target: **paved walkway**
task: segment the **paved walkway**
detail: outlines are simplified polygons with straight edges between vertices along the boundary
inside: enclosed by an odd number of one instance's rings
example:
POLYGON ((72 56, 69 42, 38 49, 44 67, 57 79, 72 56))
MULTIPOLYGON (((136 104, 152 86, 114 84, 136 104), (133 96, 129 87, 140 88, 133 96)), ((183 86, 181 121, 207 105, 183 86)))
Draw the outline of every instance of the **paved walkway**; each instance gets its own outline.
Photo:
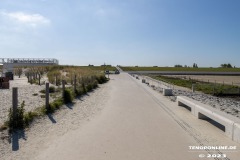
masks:
MULTIPOLYGON (((145 160, 192 160, 201 159, 198 152, 189 152, 189 146, 199 146, 194 138, 180 126, 174 118, 170 116, 165 109, 161 105, 165 103, 163 99, 160 103, 147 92, 147 88, 143 87, 134 79, 124 72, 119 75, 111 75, 111 80, 108 85, 112 85, 111 95, 102 113, 95 117, 90 122, 76 130, 69 132, 56 141, 43 151, 36 159, 63 160, 145 160)), ((170 101, 166 99, 165 101, 170 101)))

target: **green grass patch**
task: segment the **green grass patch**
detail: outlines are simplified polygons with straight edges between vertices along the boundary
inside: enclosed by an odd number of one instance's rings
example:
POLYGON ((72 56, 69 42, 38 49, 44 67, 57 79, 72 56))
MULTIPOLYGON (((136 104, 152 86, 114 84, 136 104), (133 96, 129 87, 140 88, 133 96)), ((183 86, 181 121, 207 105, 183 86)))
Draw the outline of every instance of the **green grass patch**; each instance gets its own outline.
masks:
POLYGON ((150 77, 154 78, 154 79, 158 80, 175 85, 188 88, 191 89, 193 84, 194 84, 195 88, 195 90, 200 91, 206 94, 211 94, 219 96, 221 95, 228 94, 239 94, 239 87, 237 86, 230 85, 226 85, 215 83, 202 82, 195 80, 191 80, 177 78, 173 77, 161 76, 155 76, 151 75, 150 77))
POLYGON ((96 71, 106 71, 104 70, 115 71, 116 69, 116 67, 112 66, 105 66, 107 67, 101 66, 79 66, 79 68, 88 69, 90 69, 96 71))

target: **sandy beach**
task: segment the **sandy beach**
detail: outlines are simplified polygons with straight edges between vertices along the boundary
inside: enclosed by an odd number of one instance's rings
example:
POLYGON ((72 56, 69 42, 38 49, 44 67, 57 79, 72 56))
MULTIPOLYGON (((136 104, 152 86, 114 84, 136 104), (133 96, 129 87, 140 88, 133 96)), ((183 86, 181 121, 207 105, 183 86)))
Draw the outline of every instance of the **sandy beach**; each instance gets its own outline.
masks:
POLYGON ((25 133, 21 132, 16 133, 14 136, 19 138, 14 139, 13 137, 8 137, 7 132, 2 132, 1 135, 2 139, 0 141, 0 157, 6 160, 17 159, 21 160, 23 159, 27 160, 27 159, 31 160, 40 150, 50 146, 53 139, 57 139, 70 131, 72 131, 80 127, 85 123, 89 122, 93 116, 100 113, 103 107, 104 101, 105 103, 109 95, 108 92, 110 86, 106 85, 101 85, 99 88, 85 96, 80 99, 76 99, 73 105, 65 105, 53 115, 49 115, 36 120, 29 129, 26 129, 25 133))
MULTIPOLYGON (((31 85, 31 84, 27 82, 27 77, 23 77, 19 78, 16 76, 15 76, 13 81, 10 81, 10 89, 0 89, 0 100, 1 104, 0 111, 0 125, 4 123, 7 119, 8 113, 11 106, 12 108, 12 89, 13 87, 17 87, 18 89, 18 99, 19 107, 24 100, 25 102, 25 108, 26 112, 31 111, 32 111, 37 108, 43 106, 45 103, 45 99, 40 96, 44 94, 41 94, 40 91, 45 89, 45 85, 41 85, 41 86, 34 84, 31 85)), ((50 101, 54 100, 53 99, 50 95, 50 101)), ((46 81, 46 79, 42 79, 42 81, 46 81)))

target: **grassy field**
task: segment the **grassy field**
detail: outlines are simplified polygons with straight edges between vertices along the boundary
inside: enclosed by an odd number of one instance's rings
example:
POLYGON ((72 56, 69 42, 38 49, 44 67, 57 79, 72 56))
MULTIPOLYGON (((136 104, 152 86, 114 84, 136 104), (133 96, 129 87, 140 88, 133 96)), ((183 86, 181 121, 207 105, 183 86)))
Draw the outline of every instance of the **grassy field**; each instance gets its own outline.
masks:
POLYGON ((222 84, 235 85, 240 87, 240 76, 224 76, 208 75, 168 75, 168 77, 172 77, 184 79, 192 79, 203 82, 217 83, 222 84))
POLYGON ((127 71, 189 71, 206 72, 240 72, 240 68, 198 68, 182 67, 121 67, 122 70, 127 71))
POLYGON ((190 79, 191 80, 178 78, 175 77, 159 76, 150 75, 150 77, 151 77, 158 80, 169 83, 175 85, 188 88, 191 89, 193 84, 195 85, 195 89, 196 91, 200 91, 207 94, 211 94, 219 96, 220 95, 234 95, 239 94, 239 88, 238 86, 230 85, 225 85, 216 83, 201 82, 196 80, 190 79))
POLYGON ((70 68, 68 67, 82 69, 86 70, 101 71, 109 70, 110 71, 115 71, 116 69, 116 67, 112 66, 105 66, 107 67, 101 66, 74 66, 62 65, 58 65, 61 67, 66 67, 70 68))
POLYGON ((115 71, 116 69, 116 67, 110 66, 105 66, 107 67, 101 66, 78 66, 81 68, 87 68, 92 70, 101 71, 107 70, 111 71, 115 71))

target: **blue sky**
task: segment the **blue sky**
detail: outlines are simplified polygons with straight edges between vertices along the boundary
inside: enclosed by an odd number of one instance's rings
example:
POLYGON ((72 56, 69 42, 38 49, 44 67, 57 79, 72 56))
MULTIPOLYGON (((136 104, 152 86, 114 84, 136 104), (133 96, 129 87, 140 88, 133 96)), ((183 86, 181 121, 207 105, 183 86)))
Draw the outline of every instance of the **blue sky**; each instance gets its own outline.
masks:
POLYGON ((58 58, 61 64, 76 65, 87 65, 89 64, 100 65, 104 63, 115 65, 164 66, 171 66, 179 64, 192 66, 193 63, 197 63, 199 67, 217 67, 224 63, 228 63, 240 67, 240 0, 67 0, 0 0, 0 58, 58 58))

